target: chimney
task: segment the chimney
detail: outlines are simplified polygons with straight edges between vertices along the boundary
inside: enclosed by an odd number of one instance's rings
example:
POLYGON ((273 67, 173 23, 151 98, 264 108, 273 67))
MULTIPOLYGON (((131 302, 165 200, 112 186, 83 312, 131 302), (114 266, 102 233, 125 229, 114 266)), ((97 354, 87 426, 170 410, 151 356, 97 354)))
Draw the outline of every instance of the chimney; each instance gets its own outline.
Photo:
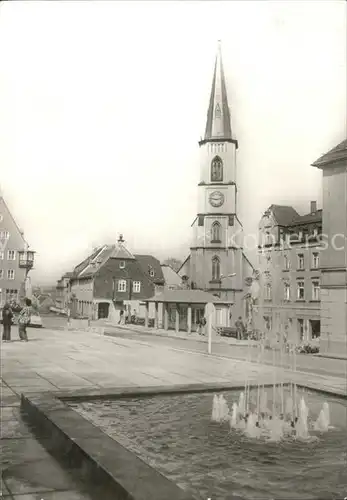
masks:
POLYGON ((310 213, 315 213, 317 210, 317 201, 311 201, 310 206, 311 204, 311 209, 310 213))

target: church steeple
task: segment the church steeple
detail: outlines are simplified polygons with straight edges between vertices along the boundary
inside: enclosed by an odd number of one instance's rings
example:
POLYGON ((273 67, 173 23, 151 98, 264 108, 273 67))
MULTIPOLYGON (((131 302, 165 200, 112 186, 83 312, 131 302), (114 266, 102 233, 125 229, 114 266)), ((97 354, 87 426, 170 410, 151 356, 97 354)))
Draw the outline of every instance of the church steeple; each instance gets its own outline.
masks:
POLYGON ((232 135, 230 113, 228 103, 225 79, 222 60, 221 47, 221 42, 218 40, 218 48, 215 63, 209 106, 208 110, 204 141, 207 141, 215 139, 220 140, 233 140, 232 135))

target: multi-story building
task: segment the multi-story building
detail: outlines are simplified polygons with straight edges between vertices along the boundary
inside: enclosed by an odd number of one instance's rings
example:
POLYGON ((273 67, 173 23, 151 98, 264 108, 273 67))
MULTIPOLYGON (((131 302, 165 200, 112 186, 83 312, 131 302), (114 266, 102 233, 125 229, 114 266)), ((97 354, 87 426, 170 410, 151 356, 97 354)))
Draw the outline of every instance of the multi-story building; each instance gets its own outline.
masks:
POLYGON ((76 266, 69 280, 69 294, 71 301, 71 314, 83 316, 93 319, 107 319, 118 322, 120 310, 129 310, 133 312, 135 308, 137 314, 141 314, 142 301, 151 297, 164 287, 164 279, 160 263, 156 258, 150 255, 134 255, 125 247, 123 238, 121 235, 117 245, 105 245, 97 249, 86 259, 76 266))
POLYGON ((67 311, 70 299, 70 280, 73 276, 73 272, 66 272, 57 283, 56 289, 56 293, 55 304, 57 308, 63 311, 67 311))
POLYGON ((346 357, 347 353, 347 138, 338 145, 314 162, 313 166, 322 170, 323 196, 323 232, 325 240, 321 253, 321 311, 322 325, 320 347, 321 352, 331 353, 346 357))
MULTIPOLYGON (((199 143, 201 160, 200 165, 200 181, 198 185, 198 202, 197 215, 192 225, 192 238, 190 253, 179 270, 180 276, 188 281, 191 288, 207 291, 233 304, 232 309, 233 318, 245 314, 244 285, 245 278, 252 275, 253 269, 243 250, 243 227, 238 217, 237 198, 237 164, 236 160, 238 143, 232 131, 226 84, 223 67, 220 44, 219 45, 214 70, 204 138, 199 143)), ((220 313, 226 315, 217 319, 218 325, 228 324, 229 320, 224 310, 220 313)))
POLYGON ((30 250, 28 245, 24 238, 24 235, 17 225, 13 216, 1 193, 0 194, 0 307, 7 301, 12 301, 21 302, 25 296, 29 281, 28 273, 33 268, 34 260, 34 252, 30 250))
POLYGON ((274 332, 278 331, 280 327, 279 322, 285 322, 288 333, 296 343, 320 336, 320 286, 321 280, 320 257, 322 245, 322 210, 317 208, 317 202, 311 202, 310 213, 300 216, 292 206, 271 205, 262 217, 259 226, 259 261, 262 278, 261 308, 266 330, 274 332))

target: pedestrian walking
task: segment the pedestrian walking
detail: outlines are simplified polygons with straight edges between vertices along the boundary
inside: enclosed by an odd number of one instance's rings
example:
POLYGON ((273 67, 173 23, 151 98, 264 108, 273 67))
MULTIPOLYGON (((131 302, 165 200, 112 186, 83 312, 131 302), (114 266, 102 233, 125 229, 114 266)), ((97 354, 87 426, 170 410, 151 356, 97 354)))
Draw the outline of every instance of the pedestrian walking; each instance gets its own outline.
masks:
POLYGON ((5 343, 11 341, 11 328, 13 316, 12 308, 11 308, 9 303, 5 303, 3 308, 2 311, 3 333, 2 339, 5 343))
POLYGON ((26 341, 27 343, 28 339, 26 329, 30 322, 31 316, 31 305, 32 303, 30 299, 26 298, 25 301, 25 305, 21 310, 18 317, 18 329, 20 340, 21 341, 26 341))
POLYGON ((124 310, 121 310, 120 312, 120 316, 118 324, 124 325, 125 323, 125 319, 124 310))

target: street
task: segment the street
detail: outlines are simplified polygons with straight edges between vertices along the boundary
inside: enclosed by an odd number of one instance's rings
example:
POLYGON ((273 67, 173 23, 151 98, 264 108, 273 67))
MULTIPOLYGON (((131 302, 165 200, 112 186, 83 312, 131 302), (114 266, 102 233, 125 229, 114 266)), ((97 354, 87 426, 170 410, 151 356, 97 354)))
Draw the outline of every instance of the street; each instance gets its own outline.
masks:
MULTIPOLYGON (((113 326, 107 326, 105 334, 115 337, 124 338, 146 342, 150 342, 154 346, 167 346, 171 348, 203 353, 207 352, 207 345, 194 339, 183 339, 171 337, 164 337, 145 332, 131 331, 131 327, 124 329, 113 326)), ((298 354, 296 357, 297 370, 303 372, 344 377, 347 381, 347 360, 326 358, 307 354, 298 354)), ((245 360, 247 356, 247 346, 214 342, 212 348, 213 355, 234 359, 245 360)), ((51 329, 60 328, 64 328, 66 324, 66 318, 55 316, 44 316, 43 321, 44 326, 51 329)), ((272 364, 272 352, 269 350, 265 350, 263 362, 272 364)), ((256 361, 257 352, 254 352, 251 360, 256 361)))

